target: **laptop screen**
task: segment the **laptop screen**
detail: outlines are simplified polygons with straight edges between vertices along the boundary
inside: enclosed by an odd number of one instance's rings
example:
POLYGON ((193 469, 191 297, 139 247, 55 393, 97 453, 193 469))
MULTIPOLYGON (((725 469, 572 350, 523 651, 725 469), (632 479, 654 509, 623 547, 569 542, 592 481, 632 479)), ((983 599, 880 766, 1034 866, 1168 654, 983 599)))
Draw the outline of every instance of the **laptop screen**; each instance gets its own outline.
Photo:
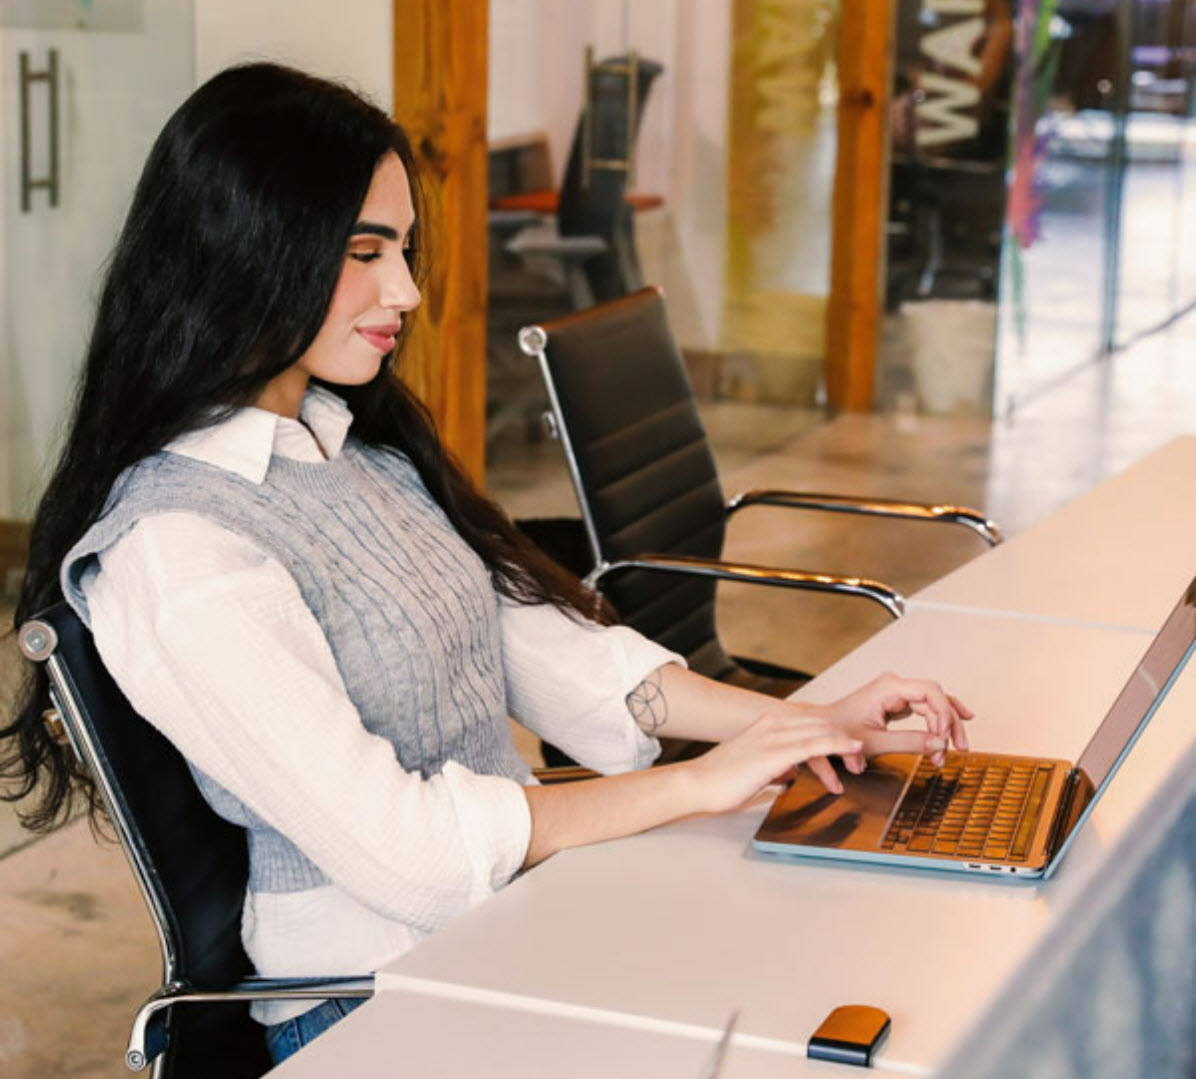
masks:
POLYGON ((1180 601, 1155 637, 1078 761, 1077 766, 1091 782, 1095 790, 1099 791, 1133 741, 1136 733, 1160 700, 1183 665, 1196 640, 1196 580, 1192 581, 1180 601))

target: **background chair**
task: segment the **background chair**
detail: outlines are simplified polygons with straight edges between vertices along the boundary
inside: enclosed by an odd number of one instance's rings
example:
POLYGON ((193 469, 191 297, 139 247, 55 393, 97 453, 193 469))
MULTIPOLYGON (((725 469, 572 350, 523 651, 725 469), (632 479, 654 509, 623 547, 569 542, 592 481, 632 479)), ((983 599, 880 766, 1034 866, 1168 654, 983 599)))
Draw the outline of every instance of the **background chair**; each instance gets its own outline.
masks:
POLYGON ((635 172, 635 144, 649 91, 664 67, 633 52, 594 62, 588 51, 585 78, 585 96, 560 192, 540 190, 498 198, 492 204, 498 226, 507 226, 519 212, 536 212, 555 219, 555 229, 543 226, 518 232, 505 243, 505 250, 530 262, 546 258, 557 261, 564 269, 575 310, 621 296, 642 287, 643 282, 634 235, 634 212, 661 204, 659 197, 628 194, 635 172))
POLYGON ((1000 541, 999 529, 981 514, 966 508, 777 490, 751 491, 726 502, 680 352, 669 328, 661 291, 648 287, 630 296, 519 332, 521 349, 538 360, 550 401, 552 426, 562 445, 581 513, 581 520, 521 521, 522 529, 547 552, 603 592, 627 624, 687 657, 691 668, 713 678, 780 696, 788 695, 809 677, 805 673, 728 654, 718 637, 715 622, 715 585, 724 580, 851 595, 879 603, 895 618, 903 611, 904 597, 885 584, 859 577, 731 563, 720 560, 728 516, 750 506, 765 505, 957 524, 973 530, 991 545, 1000 541))
POLYGON ((203 799, 184 760, 171 744, 132 709, 101 663, 88 630, 64 603, 21 626, 18 643, 27 659, 47 664, 53 708, 45 714, 48 727, 59 741, 67 742, 95 779, 107 811, 145 899, 158 934, 163 960, 163 983, 136 1014, 126 1056, 128 1067, 139 1071, 152 1062, 158 1079, 252 1079, 270 1069, 262 1026, 248 1016, 249 1001, 372 996, 374 978, 268 979, 254 977, 240 941, 241 914, 249 874, 245 831, 216 815, 203 799))
MULTIPOLYGON (((635 238, 634 213, 660 205, 659 196, 627 194, 634 177, 635 143, 649 90, 662 71, 661 64, 630 54, 595 62, 587 55, 585 95, 560 191, 542 185, 529 190, 511 191, 513 166, 501 167, 512 155, 503 149, 492 155, 488 316, 488 366, 487 441, 492 442, 512 426, 521 426, 534 438, 538 432, 538 418, 544 407, 543 389, 514 345, 516 331, 528 322, 556 317, 633 291, 644 285, 635 238)), ((546 144, 544 153, 522 153, 528 176, 541 180, 546 170, 546 144)))

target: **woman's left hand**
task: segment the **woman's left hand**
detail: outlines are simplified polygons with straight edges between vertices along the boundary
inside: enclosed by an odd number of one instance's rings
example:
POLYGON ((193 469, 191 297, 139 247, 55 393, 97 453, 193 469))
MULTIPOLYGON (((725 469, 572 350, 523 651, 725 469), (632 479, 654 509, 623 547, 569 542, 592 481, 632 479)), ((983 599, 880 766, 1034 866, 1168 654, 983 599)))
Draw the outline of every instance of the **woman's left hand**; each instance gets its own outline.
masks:
POLYGON ((888 672, 831 704, 809 706, 819 715, 863 743, 862 753, 843 757, 847 768, 857 774, 865 769, 867 757, 885 753, 905 752, 927 754, 936 766, 943 765, 947 748, 952 745, 959 750, 968 750, 968 742, 963 724, 974 714, 955 697, 945 692, 937 682, 903 677, 888 672), (912 716, 921 717, 925 729, 889 730, 888 723, 912 716))

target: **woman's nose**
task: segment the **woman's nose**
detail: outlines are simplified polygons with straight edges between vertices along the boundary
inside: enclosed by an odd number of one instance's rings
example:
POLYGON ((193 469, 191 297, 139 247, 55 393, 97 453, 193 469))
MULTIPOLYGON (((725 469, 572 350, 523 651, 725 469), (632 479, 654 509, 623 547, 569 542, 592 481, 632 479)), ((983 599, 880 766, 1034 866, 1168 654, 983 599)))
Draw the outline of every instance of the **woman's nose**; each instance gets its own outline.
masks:
POLYGON ((416 308, 421 301, 421 294, 413 278, 409 265, 405 257, 396 260, 394 271, 388 274, 383 287, 382 306, 393 307, 401 311, 407 311, 416 308))

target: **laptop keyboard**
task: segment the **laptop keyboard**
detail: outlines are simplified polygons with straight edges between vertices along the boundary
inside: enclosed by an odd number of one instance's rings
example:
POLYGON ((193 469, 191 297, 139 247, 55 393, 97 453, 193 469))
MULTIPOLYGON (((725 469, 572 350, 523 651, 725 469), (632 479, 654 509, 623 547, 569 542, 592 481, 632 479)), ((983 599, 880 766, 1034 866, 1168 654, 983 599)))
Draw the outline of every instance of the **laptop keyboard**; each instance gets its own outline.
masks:
POLYGON ((992 860, 1026 860, 1053 768, 1038 762, 988 756, 955 754, 940 770, 924 758, 881 842, 882 849, 992 860))

